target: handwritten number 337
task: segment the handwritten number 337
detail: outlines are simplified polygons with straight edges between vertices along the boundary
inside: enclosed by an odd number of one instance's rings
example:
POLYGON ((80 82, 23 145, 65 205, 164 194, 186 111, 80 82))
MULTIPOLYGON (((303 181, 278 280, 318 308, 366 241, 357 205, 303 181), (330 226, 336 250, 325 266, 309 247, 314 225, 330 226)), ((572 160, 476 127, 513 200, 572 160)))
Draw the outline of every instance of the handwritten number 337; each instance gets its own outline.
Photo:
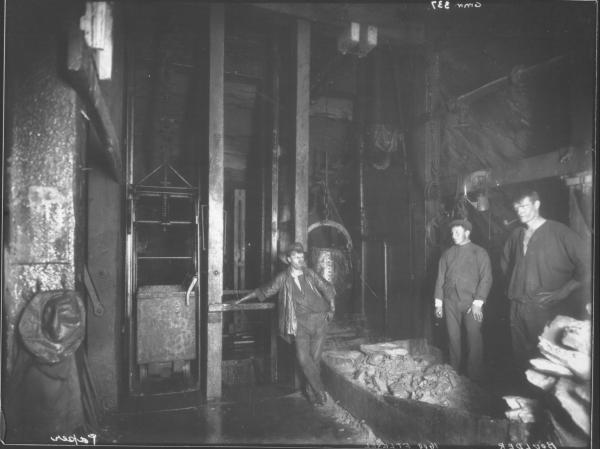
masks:
POLYGON ((450 5, 449 1, 437 0, 432 0, 431 3, 433 9, 450 9, 450 5))

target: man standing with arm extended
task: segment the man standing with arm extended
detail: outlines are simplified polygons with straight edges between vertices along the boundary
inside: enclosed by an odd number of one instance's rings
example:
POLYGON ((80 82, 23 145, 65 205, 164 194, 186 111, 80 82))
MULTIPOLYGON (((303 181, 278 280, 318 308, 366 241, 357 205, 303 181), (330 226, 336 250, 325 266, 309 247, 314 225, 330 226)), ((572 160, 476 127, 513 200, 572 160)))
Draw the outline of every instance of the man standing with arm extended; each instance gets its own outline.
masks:
POLYGON ((279 332, 283 338, 295 337, 296 357, 308 384, 305 393, 319 405, 323 405, 326 401, 327 397, 320 375, 320 364, 323 344, 327 329, 327 323, 333 319, 335 308, 335 288, 323 278, 305 265, 304 256, 304 249, 301 243, 293 243, 286 252, 286 259, 290 266, 265 285, 253 291, 236 302, 240 303, 253 298, 257 298, 262 301, 278 292, 278 314, 279 332))
POLYGON ((520 372, 527 368, 529 359, 535 356, 539 336, 547 323, 556 317, 567 298, 584 283, 588 276, 587 264, 584 258, 583 240, 567 226, 559 222, 543 218, 539 213, 540 201, 538 193, 533 190, 526 190, 516 196, 513 205, 521 222, 526 225, 514 230, 505 244, 500 266, 509 279, 507 295, 511 302, 510 311, 510 324, 513 352, 520 372))
POLYGON ((438 275, 435 288, 435 313, 438 318, 442 318, 445 313, 449 342, 450 365, 458 372, 461 364, 462 326, 466 328, 467 347, 468 351, 467 366, 467 376, 477 382, 481 382, 483 378, 483 347, 481 331, 481 325, 483 317, 483 306, 491 289, 492 281, 491 263, 487 251, 483 248, 471 242, 469 238, 472 228, 471 222, 465 220, 453 220, 450 224, 453 240, 455 244, 444 252, 439 260, 438 275))

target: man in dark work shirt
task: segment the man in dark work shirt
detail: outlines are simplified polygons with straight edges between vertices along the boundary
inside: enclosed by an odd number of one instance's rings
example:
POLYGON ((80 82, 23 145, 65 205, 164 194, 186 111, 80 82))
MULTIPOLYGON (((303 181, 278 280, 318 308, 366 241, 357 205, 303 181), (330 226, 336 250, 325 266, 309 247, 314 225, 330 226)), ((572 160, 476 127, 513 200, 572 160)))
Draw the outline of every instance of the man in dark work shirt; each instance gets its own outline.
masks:
POLYGON ((588 276, 583 241, 576 233, 564 224, 544 218, 539 214, 540 202, 538 193, 532 190, 520 192, 513 204, 521 222, 526 225, 514 230, 505 244, 500 266, 509 279, 507 295, 511 302, 510 317, 510 325, 513 351, 519 372, 528 366, 528 360, 535 356, 539 336, 548 322, 555 318, 559 312, 564 313, 565 300, 584 283, 588 276))
POLYGON ((335 308, 335 290, 333 286, 312 270, 304 265, 304 249, 301 243, 294 243, 287 250, 287 261, 291 266, 265 285, 253 291, 236 302, 240 303, 253 298, 263 301, 268 297, 278 293, 279 334, 286 339, 291 336, 295 337, 296 357, 304 375, 307 383, 305 392, 310 400, 318 405, 323 405, 327 398, 326 392, 320 376, 320 364, 323 344, 327 329, 327 323, 333 319, 335 308))
POLYGON ((485 249, 471 242, 469 238, 472 226, 468 220, 454 220, 450 224, 453 239, 455 244, 444 252, 440 258, 434 296, 436 316, 441 319, 445 313, 449 342, 450 363, 458 373, 461 364, 462 326, 464 325, 466 332, 468 354, 467 361, 467 376, 478 383, 482 381, 482 366, 483 348, 481 330, 481 324, 483 316, 483 306, 491 289, 492 281, 491 263, 488 254, 485 249))

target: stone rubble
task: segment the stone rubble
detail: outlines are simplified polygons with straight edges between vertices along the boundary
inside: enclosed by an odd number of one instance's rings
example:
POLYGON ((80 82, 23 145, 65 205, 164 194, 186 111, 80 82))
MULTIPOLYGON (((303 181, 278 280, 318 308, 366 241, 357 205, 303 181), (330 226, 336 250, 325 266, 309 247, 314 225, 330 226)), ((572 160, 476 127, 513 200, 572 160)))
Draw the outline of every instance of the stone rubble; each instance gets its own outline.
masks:
POLYGON ((464 410, 478 414, 488 414, 489 398, 485 391, 465 377, 461 376, 449 365, 441 363, 435 353, 409 354, 408 348, 388 343, 361 346, 361 351, 333 351, 327 354, 328 359, 333 362, 340 372, 377 394, 393 396, 398 398, 419 401, 464 410))
POLYGON ((544 392, 540 398, 535 400, 516 396, 504 396, 503 398, 510 409, 504 413, 510 420, 535 423, 540 428, 547 426, 551 429, 548 433, 557 446, 581 447, 588 445, 591 432, 592 362, 592 330, 591 319, 579 320, 566 316, 558 315, 554 320, 546 325, 542 334, 539 338, 540 357, 530 360, 531 367, 525 371, 527 380, 544 392), (542 404, 554 404, 551 408, 545 409, 542 404))

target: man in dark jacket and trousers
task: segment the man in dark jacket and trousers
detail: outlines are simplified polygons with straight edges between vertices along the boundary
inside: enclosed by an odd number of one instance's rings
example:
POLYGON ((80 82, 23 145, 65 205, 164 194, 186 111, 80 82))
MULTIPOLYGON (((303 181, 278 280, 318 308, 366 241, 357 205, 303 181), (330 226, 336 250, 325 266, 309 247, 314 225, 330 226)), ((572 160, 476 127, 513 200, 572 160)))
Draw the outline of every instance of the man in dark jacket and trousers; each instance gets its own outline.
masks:
POLYGON ((483 248, 471 242, 469 238, 472 228, 471 224, 467 219, 451 221, 450 226, 453 240, 455 244, 444 252, 440 258, 434 296, 436 317, 441 318, 445 315, 449 341, 450 364, 458 372, 460 368, 462 356, 462 325, 466 328, 467 348, 468 352, 467 363, 467 376, 477 382, 481 382, 483 378, 483 347, 481 331, 481 325, 483 317, 483 306, 491 289, 492 281, 491 263, 487 251, 483 248))
POLYGON ((253 298, 257 298, 262 301, 278 292, 278 313, 279 333, 285 340, 294 335, 296 351, 296 357, 308 384, 306 392, 313 401, 320 405, 326 402, 327 396, 320 374, 320 364, 323 344, 327 329, 328 322, 332 320, 335 312, 335 288, 323 278, 305 265, 304 256, 304 249, 301 243, 296 242, 290 246, 286 252, 286 259, 290 266, 265 285, 253 291, 236 302, 240 303, 253 298))
POLYGON ((545 326, 559 314, 571 314, 567 307, 573 306, 567 299, 587 281, 589 275, 588 265, 584 257, 584 242, 578 234, 562 223, 543 218, 539 213, 540 201, 538 193, 533 190, 526 190, 516 196, 513 205, 520 220, 526 226, 515 229, 506 241, 501 261, 501 268, 509 280, 507 295, 510 302, 510 325, 513 351, 519 372, 526 369, 530 359, 537 355, 538 338, 545 326))

